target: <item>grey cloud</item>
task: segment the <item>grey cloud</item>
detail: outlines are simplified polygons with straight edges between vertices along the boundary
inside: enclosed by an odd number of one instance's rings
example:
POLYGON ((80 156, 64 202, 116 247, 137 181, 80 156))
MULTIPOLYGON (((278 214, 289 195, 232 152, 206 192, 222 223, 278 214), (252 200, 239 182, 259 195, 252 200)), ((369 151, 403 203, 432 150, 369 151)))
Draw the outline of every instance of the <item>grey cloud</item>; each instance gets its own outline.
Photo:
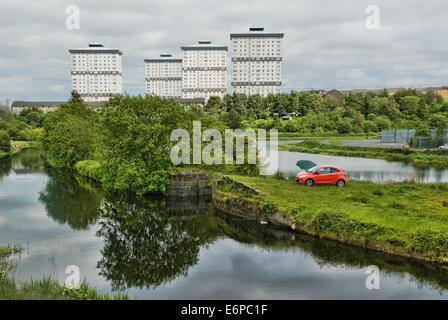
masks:
POLYGON ((427 2, 415 0, 404 1, 368 0, 313 1, 231 0, 226 2, 215 0, 120 1, 112 0, 87 1, 75 0, 53 1, 35 0, 31 1, 19 0, 12 1, 0 0, 1 17, 0 24, 0 101, 10 98, 16 100, 58 100, 67 98, 70 90, 69 48, 85 46, 88 42, 97 41, 123 50, 123 90, 131 94, 144 94, 144 58, 159 55, 162 51, 180 55, 180 45, 195 43, 198 39, 209 39, 216 43, 230 45, 229 33, 244 31, 251 26, 264 26, 266 31, 285 32, 283 74, 284 90, 315 88, 374 88, 404 86, 420 86, 443 85, 447 83, 448 68, 445 61, 448 45, 444 36, 448 28, 446 16, 448 4, 442 0, 427 2), (65 7, 71 4, 79 6, 81 13, 81 29, 70 31, 65 28, 65 7), (380 30, 365 30, 366 6, 374 4, 380 8, 381 20, 380 30))

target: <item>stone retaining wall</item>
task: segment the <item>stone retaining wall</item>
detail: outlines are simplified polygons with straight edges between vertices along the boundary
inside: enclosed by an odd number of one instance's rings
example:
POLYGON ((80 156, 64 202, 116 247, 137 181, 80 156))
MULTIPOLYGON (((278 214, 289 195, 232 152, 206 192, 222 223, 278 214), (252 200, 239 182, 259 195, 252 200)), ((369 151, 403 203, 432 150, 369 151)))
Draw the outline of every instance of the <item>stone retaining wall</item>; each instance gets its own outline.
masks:
POLYGON ((206 173, 194 173, 189 170, 180 170, 177 174, 172 176, 170 185, 167 186, 166 194, 168 198, 176 198, 199 197, 211 197, 212 193, 212 185, 210 176, 206 173))

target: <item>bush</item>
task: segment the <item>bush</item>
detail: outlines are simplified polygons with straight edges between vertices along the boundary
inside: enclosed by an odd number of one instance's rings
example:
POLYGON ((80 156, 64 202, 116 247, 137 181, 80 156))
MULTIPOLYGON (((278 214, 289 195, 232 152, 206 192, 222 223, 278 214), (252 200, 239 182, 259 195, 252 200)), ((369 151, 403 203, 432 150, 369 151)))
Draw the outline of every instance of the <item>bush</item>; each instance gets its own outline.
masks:
POLYGON ((94 160, 83 160, 85 161, 81 161, 77 162, 74 166, 74 169, 80 174, 87 177, 91 178, 95 180, 100 181, 101 179, 99 168, 100 166, 99 162, 94 160))

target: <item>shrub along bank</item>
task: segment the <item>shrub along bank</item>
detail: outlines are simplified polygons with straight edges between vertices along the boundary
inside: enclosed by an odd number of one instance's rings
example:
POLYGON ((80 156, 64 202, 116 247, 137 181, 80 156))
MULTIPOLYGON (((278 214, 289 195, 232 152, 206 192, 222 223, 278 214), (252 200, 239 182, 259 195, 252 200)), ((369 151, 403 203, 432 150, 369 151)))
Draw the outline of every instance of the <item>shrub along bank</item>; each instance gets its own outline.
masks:
MULTIPOLYGON (((292 181, 270 177, 231 176, 236 180, 260 191, 256 199, 264 199, 265 203, 273 202, 269 207, 278 208, 278 212, 285 217, 289 225, 294 224, 296 228, 311 234, 352 244, 376 249, 395 254, 410 256, 441 262, 448 263, 448 202, 446 198, 448 184, 435 183, 431 184, 397 183, 379 185, 371 182, 351 181, 343 189, 332 186, 321 186, 309 187, 298 185, 292 181)), ((243 199, 252 197, 234 190, 233 194, 243 199)), ((231 193, 231 186, 226 189, 221 189, 231 193)))

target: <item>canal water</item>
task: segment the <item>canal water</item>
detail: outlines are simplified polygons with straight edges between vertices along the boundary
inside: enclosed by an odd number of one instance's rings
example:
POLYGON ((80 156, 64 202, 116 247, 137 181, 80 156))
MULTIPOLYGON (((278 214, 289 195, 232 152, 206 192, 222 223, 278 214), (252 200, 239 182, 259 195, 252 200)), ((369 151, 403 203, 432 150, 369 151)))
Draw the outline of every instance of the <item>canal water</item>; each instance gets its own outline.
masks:
POLYGON ((126 292, 134 297, 144 299, 427 299, 447 299, 448 272, 439 266, 319 239, 266 225, 234 218, 213 211, 210 202, 204 199, 188 203, 171 203, 159 198, 148 199, 142 202, 117 197, 113 198, 105 196, 99 187, 77 176, 44 168, 39 152, 35 150, 25 150, 10 160, 0 161, 0 243, 21 243, 26 251, 14 258, 17 264, 13 276, 21 281, 51 276, 62 282, 66 279, 65 269, 70 265, 78 266, 83 277, 102 292, 126 292), (380 270, 380 290, 366 289, 367 266, 376 265, 380 270))
MULTIPOLYGON (((310 160, 319 165, 334 165, 342 167, 347 173, 348 178, 357 180, 372 181, 379 183, 392 182, 414 181, 419 183, 448 182, 448 168, 438 168, 427 166, 419 166, 396 161, 390 161, 379 159, 374 159, 354 157, 333 156, 284 151, 278 151, 278 162, 271 162, 266 170, 271 173, 278 171, 288 176, 296 174, 302 170, 295 165, 298 160, 310 160)), ((278 142, 279 144, 300 142, 300 140, 289 141, 284 140, 278 142)))

